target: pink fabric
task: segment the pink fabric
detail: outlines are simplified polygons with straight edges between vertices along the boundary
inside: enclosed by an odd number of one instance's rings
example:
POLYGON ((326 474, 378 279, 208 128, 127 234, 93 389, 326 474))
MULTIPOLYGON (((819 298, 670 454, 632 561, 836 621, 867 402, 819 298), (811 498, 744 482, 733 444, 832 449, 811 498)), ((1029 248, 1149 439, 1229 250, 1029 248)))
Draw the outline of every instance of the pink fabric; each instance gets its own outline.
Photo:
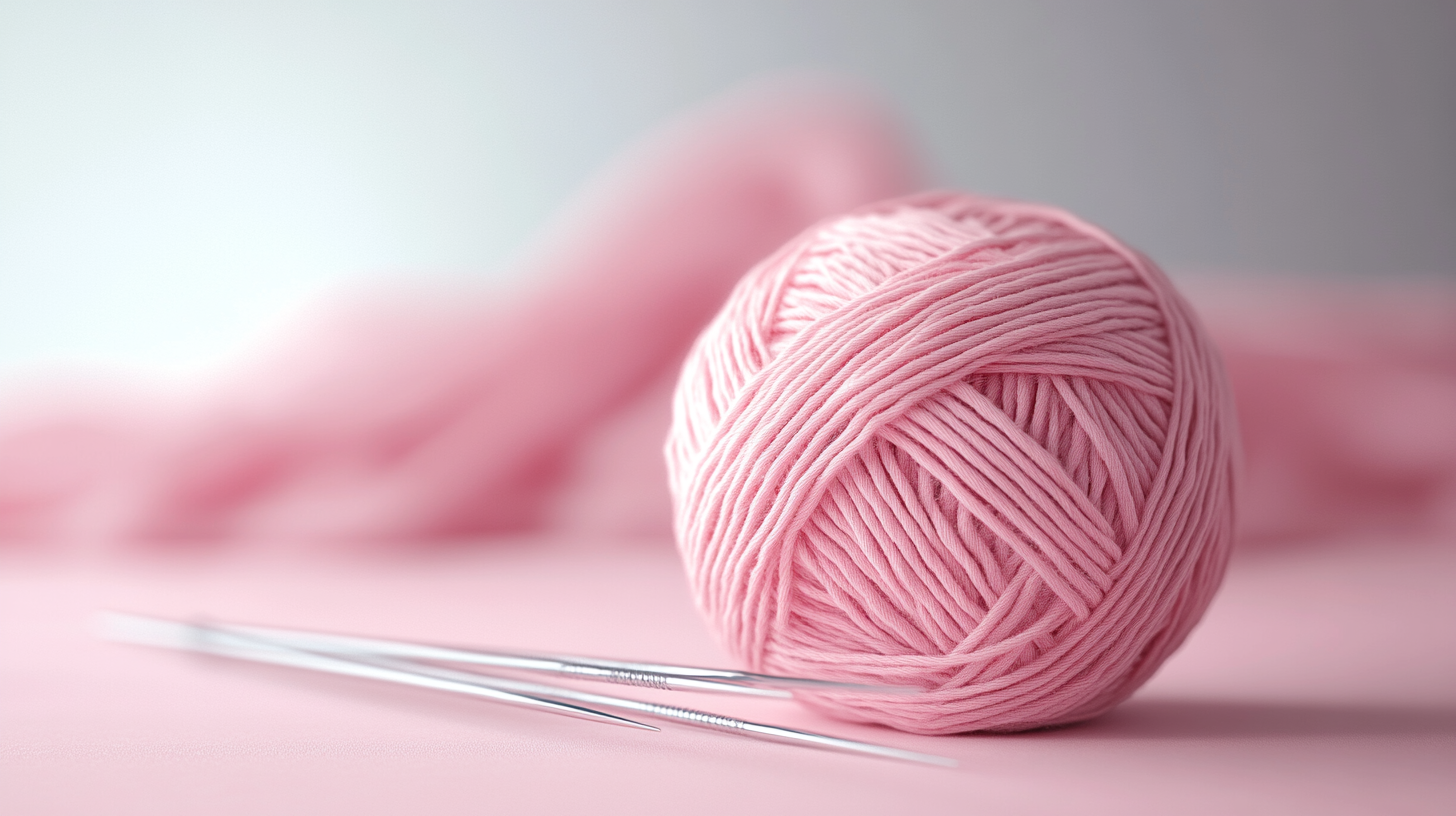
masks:
POLYGON ((1234 383, 1245 450, 1245 488, 1239 505, 1244 545, 1263 546, 1378 530, 1411 532, 1456 531, 1456 306, 1456 281, 1437 279, 1318 280, 1267 276, 1190 280, 1190 293, 1218 343, 1234 383))
MULTIPOLYGON (((744 270, 811 222, 915 187, 914 161, 887 114, 865 98, 821 86, 762 87, 712 105, 651 136, 605 173, 540 239, 524 261, 529 289, 509 298, 463 286, 357 293, 273 342, 272 349, 189 394, 139 387, 38 389, 0 399, 0 540, 29 544, 239 540, 315 547, 324 542, 440 540, 522 528, 586 529, 603 534, 667 531, 670 517, 659 448, 667 426, 667 394, 686 347, 744 270)), ((1317 281, 1278 283, 1207 281, 1194 297, 1228 362, 1246 435, 1245 541, 1289 541, 1309 532, 1377 527, 1452 528, 1456 474, 1456 285, 1386 281, 1360 286, 1317 281)))
POLYGON ((1127 697, 1177 648, 1202 614, 1221 579, 1231 544, 1237 431, 1229 386, 1212 343, 1160 270, 1101 231, 1053 208, 953 194, 929 194, 878 204, 810 229, 749 273, 693 348, 678 389, 668 453, 680 545, 700 608, 734 654, 758 669, 927 688, 925 696, 829 696, 814 702, 838 715, 921 733, 1028 729, 1095 717, 1127 697))
POLYGON ((279 350, 159 421, 116 413, 106 404, 80 404, 71 414, 9 424, 0 434, 0 527, 13 538, 172 540, 287 536, 336 540, 451 537, 538 524, 561 460, 606 415, 679 361, 688 344, 741 273, 808 222, 911 188, 914 171, 897 133, 877 107, 856 95, 827 88, 791 86, 752 91, 718 103, 651 137, 608 170, 541 239, 523 263, 535 288, 503 308, 482 292, 406 297, 387 294, 350 304, 281 343, 279 350), (90 446, 94 453, 58 459, 51 451, 90 446), (37 482, 32 468, 56 470, 37 482))

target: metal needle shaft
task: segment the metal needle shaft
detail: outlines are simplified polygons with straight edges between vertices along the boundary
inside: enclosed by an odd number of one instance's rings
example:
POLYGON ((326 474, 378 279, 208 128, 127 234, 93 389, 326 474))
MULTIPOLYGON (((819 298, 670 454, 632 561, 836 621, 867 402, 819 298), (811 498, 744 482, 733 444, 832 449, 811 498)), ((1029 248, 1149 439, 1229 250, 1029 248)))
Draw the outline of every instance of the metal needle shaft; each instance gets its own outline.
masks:
POLYGON ((629 711, 649 716, 750 737, 948 767, 957 765, 955 759, 755 722, 698 710, 513 679, 422 664, 406 659, 377 658, 368 662, 405 671, 411 671, 437 678, 476 683, 498 689, 629 711))
MULTIPOLYGON (((714 713, 438 666, 421 660, 465 662, 454 657, 462 653, 490 659, 467 662, 504 668, 547 671, 590 679, 605 679, 558 667, 561 662, 578 658, 558 658, 485 652, 261 627, 188 623, 117 613, 102 614, 102 636, 126 642, 173 648, 455 692, 592 720, 655 730, 652 726, 585 706, 601 706, 754 738, 942 766, 956 766, 955 759, 739 719, 714 713)), ((766 676, 725 670, 664 666, 582 658, 607 668, 648 666, 713 678, 705 681, 716 688, 722 676, 747 678, 742 682, 755 682, 766 676)), ((796 678, 768 678, 793 683, 819 683, 796 678)), ((638 683, 664 689, 658 683, 638 683)))
POLYGON ((386 639, 324 633, 292 629, 212 622, 215 628, 263 638, 316 652, 364 654, 514 669, 566 675, 583 679, 667 690, 672 689, 786 698, 792 689, 886 694, 913 694, 922 692, 919 688, 871 685, 807 678, 785 677, 732 670, 626 661, 571 655, 542 655, 417 643, 386 639))
POLYGON ((560 701, 442 676, 436 676, 351 657, 313 653, 287 645, 240 635, 205 625, 189 624, 108 612, 101 619, 101 634, 110 640, 198 652, 255 662, 287 666, 340 675, 352 676, 470 695, 508 704, 600 722, 658 731, 656 727, 615 715, 560 701))

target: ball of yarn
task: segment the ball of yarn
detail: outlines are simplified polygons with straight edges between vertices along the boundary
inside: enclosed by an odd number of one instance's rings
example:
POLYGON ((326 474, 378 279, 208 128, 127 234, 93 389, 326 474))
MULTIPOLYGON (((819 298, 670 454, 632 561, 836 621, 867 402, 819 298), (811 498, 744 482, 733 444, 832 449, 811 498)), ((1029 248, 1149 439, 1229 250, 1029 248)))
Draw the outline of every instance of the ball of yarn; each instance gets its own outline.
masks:
POLYGON ((728 649, 756 671, 926 688, 925 694, 817 694, 806 701, 834 715, 929 734, 1035 728, 1087 719, 1126 699, 1179 646, 1206 608, 1222 576, 1230 545, 1237 432, 1231 398, 1217 353, 1188 306, 1154 264, 1090 224, 1051 207, 934 192, 876 205, 811 228, 748 273, 691 351, 679 383, 667 451, 678 541, 699 609, 728 649))

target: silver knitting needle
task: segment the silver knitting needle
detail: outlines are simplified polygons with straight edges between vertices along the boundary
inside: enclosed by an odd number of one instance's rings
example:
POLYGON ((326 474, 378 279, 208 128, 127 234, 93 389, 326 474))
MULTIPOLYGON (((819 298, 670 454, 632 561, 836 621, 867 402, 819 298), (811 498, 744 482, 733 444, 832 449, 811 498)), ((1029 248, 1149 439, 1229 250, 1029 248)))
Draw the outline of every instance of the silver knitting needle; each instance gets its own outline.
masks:
POLYGON ((659 729, 559 700, 636 712, 643 715, 753 738, 950 767, 958 763, 950 758, 738 719, 709 712, 446 668, 409 659, 359 654, 344 658, 310 652, 295 644, 255 633, 243 634, 215 624, 192 624, 112 613, 103 618, 112 639, 200 651, 231 657, 334 672, 501 699, 505 698, 529 700, 532 706, 553 702, 571 713, 585 712, 653 730, 659 729))
POLYGON ((272 664, 466 694, 504 703, 595 721, 656 731, 660 729, 627 718, 564 702, 462 679, 430 674, 368 660, 312 652, 286 644, 240 634, 209 625, 184 623, 119 613, 103 613, 98 622, 98 633, 106 639, 139 645, 155 646, 202 653, 255 662, 272 664))
POLYGON ((360 655, 342 656, 314 653, 296 645, 274 641, 265 636, 231 632, 217 625, 188 623, 117 613, 103 613, 99 619, 101 636, 117 641, 207 653, 238 659, 296 667, 460 693, 578 717, 657 731, 655 727, 567 702, 571 701, 636 712, 644 715, 753 738, 948 767, 958 764, 950 758, 738 719, 714 713, 445 668, 408 659, 360 655))
POLYGON ((847 682, 788 677, 721 669, 611 660, 571 655, 541 655, 454 647, 272 627, 210 622, 211 626, 243 634, 261 637, 311 651, 335 654, 372 655, 488 666, 566 675, 582 679, 666 690, 685 690, 784 698, 791 697, 790 690, 887 694, 919 694, 922 689, 912 687, 867 685, 847 682))
POLYGON ((866 684, 808 678, 773 675, 735 670, 623 661, 595 658, 556 656, 556 659, 580 661, 604 669, 632 672, 655 672, 681 679, 690 679, 718 684, 726 684, 731 688, 751 687, 761 690, 793 690, 908 695, 922 694, 925 690, 919 687, 866 684))
POLYGON ((629 711, 652 717, 753 738, 954 768, 959 763, 951 758, 749 721, 704 711, 625 698, 472 672, 461 671, 405 659, 379 657, 360 659, 370 664, 446 680, 535 696, 552 698, 629 711))

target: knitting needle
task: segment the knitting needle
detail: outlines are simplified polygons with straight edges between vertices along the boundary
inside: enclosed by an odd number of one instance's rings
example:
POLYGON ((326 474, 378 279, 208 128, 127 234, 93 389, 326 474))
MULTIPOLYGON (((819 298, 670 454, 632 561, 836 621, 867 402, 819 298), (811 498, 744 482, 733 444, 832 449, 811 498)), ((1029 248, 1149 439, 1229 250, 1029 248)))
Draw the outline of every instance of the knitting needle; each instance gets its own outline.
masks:
POLYGON ((460 679, 428 674, 358 658, 319 654, 276 642, 254 638, 205 625, 182 623, 119 613, 103 613, 99 621, 99 635, 113 641, 191 651, 256 662, 272 664, 466 694, 504 703, 600 722, 658 731, 656 727, 615 715, 557 700, 460 679))
POLYGON ((540 655, 454 647, 281 628, 209 622, 212 627, 260 637, 316 652, 362 654, 479 665, 567 675, 583 679, 666 690, 685 690, 787 698, 792 690, 889 694, 922 694, 922 688, 871 685, 806 678, 784 677, 742 671, 614 660, 570 655, 540 655))
POLYGON ((406 659, 374 658, 370 663, 445 679, 475 683, 494 688, 630 711, 648 716, 753 738, 954 768, 959 763, 951 758, 749 721, 704 711, 600 694, 471 672, 459 671, 406 659))
MULTIPOLYGON (((958 764, 950 758, 749 721, 694 709, 660 704, 463 671, 391 657, 356 655, 344 659, 310 652, 301 647, 255 634, 241 634, 214 624, 192 624, 112 613, 103 617, 107 636, 129 642, 199 651, 242 659, 301 667, 489 697, 495 694, 528 700, 534 707, 542 702, 567 701, 630 711, 656 718, 759 739, 949 767, 958 764)), ((584 712, 653 730, 657 728, 565 702, 556 702, 573 713, 584 712)))

